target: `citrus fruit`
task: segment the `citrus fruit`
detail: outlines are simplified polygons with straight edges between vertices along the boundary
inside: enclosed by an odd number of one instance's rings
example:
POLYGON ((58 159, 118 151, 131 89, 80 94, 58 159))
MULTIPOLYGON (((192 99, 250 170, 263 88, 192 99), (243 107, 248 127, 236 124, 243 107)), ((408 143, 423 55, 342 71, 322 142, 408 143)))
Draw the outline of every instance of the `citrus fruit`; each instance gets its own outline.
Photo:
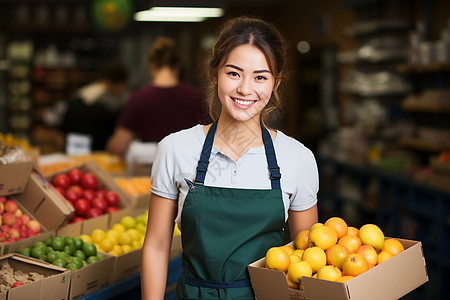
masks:
POLYGON ((125 226, 120 223, 117 223, 115 224, 110 228, 118 232, 124 232, 126 230, 125 226))
POLYGON ((21 248, 18 252, 18 253, 26 256, 30 256, 31 249, 29 248, 21 248))
POLYGON ((343 276, 337 279, 336 282, 339 282, 343 283, 355 277, 353 276, 345 275, 347 276, 343 276))
POLYGON ((363 245, 370 245, 374 247, 377 251, 381 250, 384 244, 385 240, 384 234, 380 228, 377 225, 373 224, 364 224, 359 230, 359 238, 360 238, 363 245))
MULTIPOLYGON (((129 233, 133 240, 140 240, 140 239, 142 235, 137 229, 132 228, 125 231, 129 233)), ((294 250, 291 247, 292 251, 294 250)))
POLYGON ((38 246, 36 247, 32 247, 30 252, 30 256, 38 259, 45 260, 45 252, 44 248, 38 246))
POLYGON ((396 239, 393 238, 385 240, 384 244, 381 250, 381 251, 385 251, 390 253, 395 256, 396 255, 401 252, 404 251, 404 246, 396 239))
POLYGON ((290 255, 294 252, 293 246, 292 248, 290 245, 285 245, 280 247, 285 250, 287 253, 288 251, 289 256, 290 255))
POLYGON ((347 235, 353 235, 358 236, 359 234, 359 229, 355 227, 351 226, 349 226, 348 229, 347 235))
POLYGON ((369 265, 365 258, 362 255, 354 253, 350 253, 344 260, 342 264, 342 275, 345 275, 356 276, 368 270, 369 269, 369 265))
POLYGON ((65 244, 63 238, 59 237, 54 237, 51 242, 51 244, 50 244, 53 249, 57 251, 63 250, 65 244))
POLYGON ((82 245, 84 241, 79 237, 75 237, 73 238, 74 242, 74 246, 76 250, 80 250, 82 245))
POLYGON ((86 258, 86 254, 80 249, 79 249, 75 251, 74 256, 80 258, 82 260, 84 260, 86 258))
POLYGON ((64 241, 65 245, 73 246, 75 249, 75 242, 73 237, 67 236, 65 238, 64 236, 64 241))
POLYGON ((51 263, 56 259, 58 258, 58 254, 54 251, 47 253, 46 257, 46 261, 50 263, 51 263))
POLYGON ((300 283, 301 277, 305 276, 307 277, 311 277, 312 275, 312 268, 310 264, 308 262, 304 261, 298 261, 300 262, 295 262, 290 264, 288 268, 288 278, 292 281, 298 283, 300 283))
POLYGON ((134 240, 133 241, 131 246, 136 250, 142 248, 142 243, 140 241, 134 240))
POLYGON ((44 242, 40 241, 36 242, 35 242, 32 247, 32 248, 39 247, 45 249, 47 248, 47 246, 44 242))
POLYGON ((123 254, 123 250, 122 246, 119 245, 115 245, 111 251, 114 251, 118 254, 116 255, 121 255, 123 254))
POLYGON ((88 257, 87 262, 89 264, 95 263, 95 262, 99 261, 99 258, 95 255, 88 257))
POLYGON ((332 246, 336 244, 338 240, 338 236, 335 229, 334 228, 327 225, 322 225, 311 231, 310 230, 309 236, 309 240, 310 246, 316 246, 322 249, 323 250, 325 250, 332 246))
POLYGON ((133 241, 133 239, 131 235, 127 232, 123 232, 119 234, 118 241, 120 245, 131 245, 133 241))
POLYGON ((70 256, 74 254, 75 253, 75 249, 73 245, 65 245, 63 249, 63 251, 70 255, 70 256))
POLYGON ((291 263, 290 257, 288 252, 280 247, 272 247, 266 252, 265 259, 265 264, 267 268, 285 272, 287 271, 289 266, 291 263))
POLYGON ((337 244, 341 245, 345 247, 346 247, 349 252, 349 253, 353 253, 357 251, 357 250, 362 244, 362 243, 361 239, 357 236, 349 235, 345 235, 338 240, 337 244))
POLYGON ((94 229, 92 233, 91 234, 91 238, 93 243, 100 243, 106 236, 106 232, 104 230, 100 229, 94 229))
POLYGON ((334 228, 337 234, 338 239, 345 235, 347 235, 348 231, 348 226, 347 224, 342 218, 338 217, 331 217, 323 224, 331 227, 334 228))
POLYGON ((111 250, 113 250, 112 249, 116 243, 111 240, 111 239, 107 237, 101 241, 99 245, 105 251, 103 252, 107 252, 111 250))
POLYGON ((299 284, 290 280, 288 275, 286 272, 285 275, 288 287, 292 289, 299 289, 299 284))
POLYGON ((82 251, 85 253, 86 257, 95 256, 97 254, 97 250, 94 244, 95 243, 89 242, 85 242, 82 246, 82 251))
POLYGON ((60 267, 64 267, 66 263, 65 262, 65 261, 60 258, 58 258, 54 260, 53 259, 52 264, 60 267))
POLYGON ((78 269, 79 269, 78 265, 74 263, 70 262, 72 263, 67 263, 64 267, 70 270, 74 271, 78 269))
POLYGON ((311 265, 313 273, 316 273, 321 267, 326 265, 327 261, 325 251, 320 248, 316 246, 312 247, 310 247, 305 250, 302 257, 302 260, 307 262, 311 265))
POLYGON ((92 240, 90 236, 85 234, 83 234, 79 236, 82 241, 85 242, 92 242, 92 240))
POLYGON ((134 228, 136 224, 136 220, 133 217, 129 216, 125 216, 121 218, 120 223, 121 224, 127 229, 134 228))
POLYGON ((301 230, 297 235, 294 241, 294 244, 297 249, 301 249, 303 250, 309 247, 309 230, 301 230))
POLYGON ((128 253, 135 250, 132 246, 128 245, 123 245, 122 248, 124 254, 127 253, 128 253))
POLYGON ((379 253, 377 259, 377 265, 380 264, 390 258, 394 256, 389 252, 385 251, 383 251, 379 253))

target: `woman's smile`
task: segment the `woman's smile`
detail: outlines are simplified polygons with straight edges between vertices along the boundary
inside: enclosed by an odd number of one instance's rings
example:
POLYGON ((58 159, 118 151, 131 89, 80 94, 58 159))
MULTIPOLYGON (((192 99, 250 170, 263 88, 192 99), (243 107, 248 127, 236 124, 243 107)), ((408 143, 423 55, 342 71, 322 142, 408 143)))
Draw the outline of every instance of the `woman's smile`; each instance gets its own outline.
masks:
POLYGON ((237 98, 231 97, 232 101, 233 100, 237 107, 241 108, 242 109, 247 109, 253 106, 253 104, 257 102, 256 100, 249 100, 237 98))

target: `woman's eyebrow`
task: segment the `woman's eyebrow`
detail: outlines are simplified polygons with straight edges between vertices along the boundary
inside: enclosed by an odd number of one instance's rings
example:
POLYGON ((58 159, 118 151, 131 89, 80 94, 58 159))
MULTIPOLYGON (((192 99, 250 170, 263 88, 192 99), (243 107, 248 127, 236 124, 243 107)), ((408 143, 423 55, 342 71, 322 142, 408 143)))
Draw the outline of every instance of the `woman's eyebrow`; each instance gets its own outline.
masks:
MULTIPOLYGON (((236 69, 241 72, 244 71, 243 69, 235 65, 231 64, 228 64, 224 66, 227 67, 228 67, 236 69)), ((270 73, 270 71, 265 69, 261 69, 263 70, 255 70, 254 73, 270 73)))

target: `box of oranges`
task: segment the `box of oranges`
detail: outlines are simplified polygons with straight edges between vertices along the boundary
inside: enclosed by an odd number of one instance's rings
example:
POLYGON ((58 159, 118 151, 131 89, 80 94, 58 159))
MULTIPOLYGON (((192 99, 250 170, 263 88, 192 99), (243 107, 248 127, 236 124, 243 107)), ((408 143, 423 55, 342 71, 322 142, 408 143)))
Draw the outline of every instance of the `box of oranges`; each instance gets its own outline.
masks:
POLYGON ((348 226, 342 218, 333 217, 322 223, 316 223, 310 229, 299 232, 295 240, 286 245, 270 248, 264 257, 248 265, 252 286, 256 296, 260 300, 279 299, 283 300, 300 299, 316 300, 323 299, 335 299, 339 300, 358 299, 398 299, 428 281, 426 266, 421 243, 417 241, 386 237, 379 227, 374 224, 366 224, 358 228, 348 226))

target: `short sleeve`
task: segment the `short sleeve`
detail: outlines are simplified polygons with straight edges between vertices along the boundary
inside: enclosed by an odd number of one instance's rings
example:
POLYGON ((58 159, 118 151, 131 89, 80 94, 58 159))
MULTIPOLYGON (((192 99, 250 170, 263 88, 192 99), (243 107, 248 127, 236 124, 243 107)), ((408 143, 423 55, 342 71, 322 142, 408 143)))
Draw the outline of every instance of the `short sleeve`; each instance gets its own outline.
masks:
POLYGON ((174 148, 171 134, 159 142, 156 153, 152 168, 151 177, 151 192, 159 196, 173 200, 177 200, 179 192, 175 180, 175 166, 176 162, 174 158, 174 148))

